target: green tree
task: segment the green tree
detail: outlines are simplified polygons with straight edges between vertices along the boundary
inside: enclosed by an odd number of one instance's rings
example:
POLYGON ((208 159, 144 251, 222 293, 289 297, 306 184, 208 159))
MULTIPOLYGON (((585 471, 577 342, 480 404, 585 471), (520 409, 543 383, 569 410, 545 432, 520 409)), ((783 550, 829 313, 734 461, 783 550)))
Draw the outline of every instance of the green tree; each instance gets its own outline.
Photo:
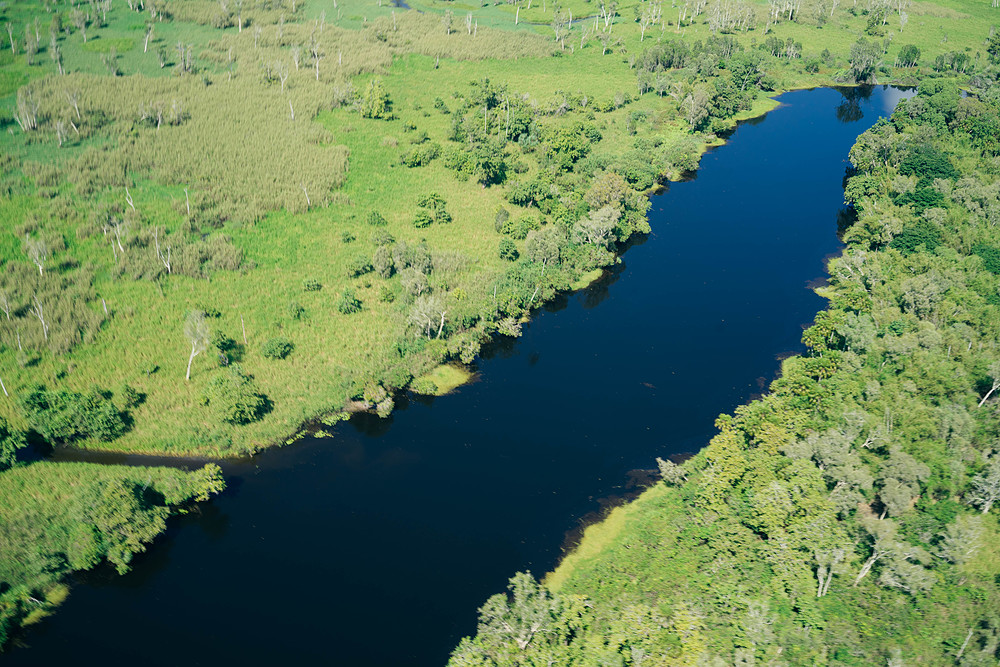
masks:
POLYGON ((267 402, 266 397, 259 392, 251 376, 245 373, 238 364, 233 364, 209 383, 203 395, 203 401, 212 407, 222 421, 236 425, 249 423, 257 420, 263 415, 267 402))
POLYGON ((144 551, 146 543, 150 542, 166 528, 167 508, 148 505, 142 497, 140 489, 131 483, 119 480, 102 484, 94 503, 90 518, 99 533, 102 547, 108 559, 120 573, 126 572, 134 554, 144 551))
POLYGON ((365 118, 380 119, 388 116, 391 109, 391 103, 389 95, 380 77, 374 77, 369 83, 362 97, 360 109, 361 116, 365 118))
POLYGON ((862 36, 851 48, 850 55, 850 71, 856 82, 860 83, 875 82, 875 73, 881 65, 881 59, 883 54, 882 47, 877 41, 870 41, 862 36))
POLYGON ((12 429, 4 419, 0 417, 0 472, 12 467, 16 461, 16 454, 17 450, 25 446, 26 442, 22 433, 12 429))
POLYGON ((510 579, 507 594, 498 594, 491 597, 479 610, 478 636, 486 643, 500 646, 512 644, 523 652, 536 636, 549 631, 555 622, 559 611, 559 601, 543 586, 537 583, 530 573, 520 572, 510 579))

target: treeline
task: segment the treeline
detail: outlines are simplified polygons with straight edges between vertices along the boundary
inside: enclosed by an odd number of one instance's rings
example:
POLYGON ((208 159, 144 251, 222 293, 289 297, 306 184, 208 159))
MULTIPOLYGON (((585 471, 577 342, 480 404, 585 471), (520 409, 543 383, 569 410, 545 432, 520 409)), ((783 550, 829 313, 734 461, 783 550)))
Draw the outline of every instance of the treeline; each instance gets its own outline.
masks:
MULTIPOLYGON (((60 582, 73 570, 87 570, 107 561, 121 573, 127 571, 132 558, 165 529, 168 516, 193 501, 204 500, 224 488, 220 469, 212 463, 192 473, 176 469, 38 462, 5 470, 0 476, 0 648, 8 643, 18 625, 44 618, 67 594, 60 582)), ((0 453, 17 435, 0 423, 0 453)))
POLYGON ((803 335, 808 353, 786 360, 768 395, 718 419, 719 433, 703 451, 682 465, 659 460, 664 481, 603 526, 597 553, 572 555, 544 586, 522 573, 512 579, 508 594, 493 596, 481 609, 477 637, 464 639, 452 657, 452 665, 591 665, 874 664, 993 665, 1000 657, 1000 561, 996 505, 1000 497, 1000 349, 1000 234, 994 220, 1000 212, 996 138, 986 131, 1000 120, 996 72, 974 78, 972 94, 963 98, 953 82, 926 80, 916 96, 859 138, 850 155, 855 168, 845 194, 858 217, 844 232, 845 252, 830 263, 829 306, 803 335))

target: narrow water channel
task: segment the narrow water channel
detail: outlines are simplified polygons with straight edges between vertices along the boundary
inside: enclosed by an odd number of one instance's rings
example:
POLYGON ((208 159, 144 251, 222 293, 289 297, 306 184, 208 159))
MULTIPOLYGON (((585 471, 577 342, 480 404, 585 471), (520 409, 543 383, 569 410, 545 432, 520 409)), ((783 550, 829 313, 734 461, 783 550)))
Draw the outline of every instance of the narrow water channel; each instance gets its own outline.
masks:
POLYGON ((841 248, 836 235, 848 152, 856 136, 892 109, 904 92, 880 88, 871 91, 822 89, 783 94, 780 109, 738 127, 728 144, 707 154, 695 178, 652 197, 651 236, 628 250, 621 264, 600 282, 543 310, 517 341, 496 347, 478 363, 479 380, 444 398, 406 403, 388 421, 362 415, 337 429, 334 439, 311 439, 225 467, 230 489, 194 515, 180 518, 124 578, 105 570, 80 576, 63 608, 24 636, 24 645, 3 657, 3 665, 340 665, 364 667, 443 664, 460 635, 475 632, 475 609, 518 569, 543 574, 557 563, 565 535, 610 497, 627 493, 637 470, 655 468, 654 458, 698 450, 713 434, 713 420, 759 393, 774 376, 780 356, 801 350, 801 330, 825 304, 808 288, 825 275, 824 260, 841 248))

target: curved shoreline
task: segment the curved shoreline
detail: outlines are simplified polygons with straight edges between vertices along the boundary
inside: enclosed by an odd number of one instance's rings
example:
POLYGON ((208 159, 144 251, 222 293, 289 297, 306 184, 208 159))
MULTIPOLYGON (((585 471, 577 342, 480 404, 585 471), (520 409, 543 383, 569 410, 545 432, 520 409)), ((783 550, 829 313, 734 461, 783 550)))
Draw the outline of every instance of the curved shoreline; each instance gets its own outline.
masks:
MULTIPOLYGON (((97 446, 60 448, 60 452, 75 452, 62 460, 99 462, 101 456, 128 457, 162 460, 164 465, 172 466, 170 461, 183 462, 213 462, 238 461, 254 457, 267 451, 289 445, 309 434, 310 429, 322 428, 318 425, 346 419, 358 412, 369 411, 373 408, 358 401, 351 401, 339 408, 315 415, 305 420, 285 437, 279 437, 247 454, 220 455, 195 449, 177 453, 131 448, 127 450, 97 446)), ((728 136, 709 139, 704 135, 700 135, 699 168, 701 158, 710 150, 727 144, 731 133, 742 123, 763 117, 782 106, 775 98, 792 91, 831 88, 864 87, 865 84, 846 85, 823 81, 812 85, 777 90, 767 97, 759 98, 752 109, 740 113, 729 120, 728 136)), ((590 279, 584 284, 577 283, 568 291, 556 292, 550 301, 541 301, 527 313, 525 323, 530 323, 534 314, 557 298, 583 290, 606 275, 607 269, 602 267, 586 275, 590 279)), ((697 169, 692 172, 683 172, 662 178, 641 194, 648 198, 660 193, 673 182, 683 182, 697 175, 697 169)), ((447 359, 426 370, 427 374, 444 365, 456 363, 455 359, 447 359)), ((393 394, 394 398, 410 390, 409 385, 393 394)), ((620 262, 626 249, 615 255, 620 262)), ((484 343, 495 342, 495 335, 484 343)), ((892 86, 888 83, 879 86, 892 86)), ((137 463, 124 465, 142 465, 137 463)))

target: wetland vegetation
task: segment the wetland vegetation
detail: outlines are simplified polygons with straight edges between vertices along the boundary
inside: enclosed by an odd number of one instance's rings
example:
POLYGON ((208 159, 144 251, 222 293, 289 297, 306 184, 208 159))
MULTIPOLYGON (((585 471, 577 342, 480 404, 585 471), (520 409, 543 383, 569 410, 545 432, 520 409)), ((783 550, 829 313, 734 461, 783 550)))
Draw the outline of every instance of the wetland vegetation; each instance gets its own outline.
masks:
POLYGON ((358 408, 389 418, 402 389, 435 394, 455 384, 449 362, 473 363, 488 340, 518 337, 531 311, 616 263, 625 242, 649 232, 647 191, 696 168, 705 147, 719 142, 737 120, 763 112, 776 91, 827 84, 919 83, 920 94, 858 140, 846 194, 856 216, 844 229, 847 254, 831 264, 830 307, 804 335, 808 353, 786 361, 768 396, 718 420, 720 435, 681 469, 663 462, 665 484, 650 490, 541 587, 526 575, 481 609, 480 633, 456 649, 455 664, 694 664, 717 659, 862 664, 873 655, 987 660, 997 649, 995 479, 998 295, 996 30, 997 8, 965 2, 629 2, 413 3, 410 12, 380 1, 204 0, 111 3, 9 0, 0 6, 6 40, 0 53, 0 378, 0 466, 0 613, 5 629, 35 619, 61 598, 64 574, 107 560, 122 570, 165 525, 166 514, 223 488, 216 466, 192 472, 36 461, 24 444, 184 456, 236 456, 295 439, 306 422, 336 423, 358 408))

